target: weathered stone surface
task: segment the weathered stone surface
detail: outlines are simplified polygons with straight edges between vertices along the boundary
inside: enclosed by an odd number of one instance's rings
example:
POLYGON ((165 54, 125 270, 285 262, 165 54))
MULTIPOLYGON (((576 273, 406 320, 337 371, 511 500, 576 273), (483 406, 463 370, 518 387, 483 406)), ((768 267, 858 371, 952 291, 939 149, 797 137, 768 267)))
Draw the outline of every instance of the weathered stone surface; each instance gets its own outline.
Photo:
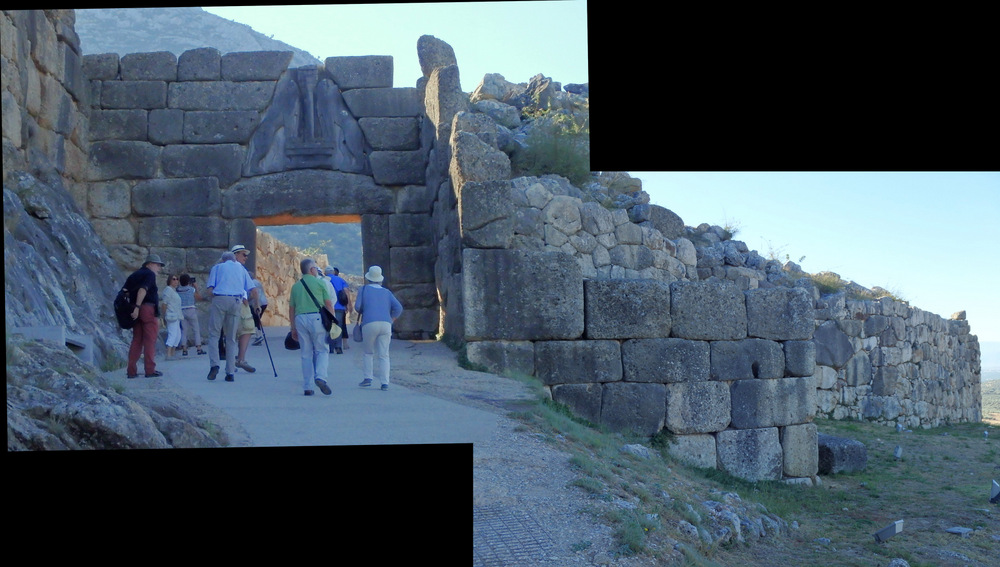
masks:
POLYGON ((290 51, 251 51, 249 52, 233 52, 222 55, 220 64, 222 79, 226 81, 242 82, 247 81, 276 81, 288 67, 294 54, 290 51))
POLYGON ((454 65, 434 69, 431 73, 424 90, 424 100, 427 116, 439 136, 445 135, 451 127, 456 116, 460 112, 468 110, 469 106, 468 98, 462 90, 458 67, 454 65))
POLYGON ((420 120, 413 117, 367 117, 359 119, 358 123, 364 134, 365 138, 375 151, 382 150, 412 151, 420 148, 420 120))
POLYGON ((653 280, 586 280, 585 285, 585 307, 586 333, 589 339, 668 338, 671 326, 670 311, 670 288, 668 284, 653 280))
POLYGON ((237 144, 179 145, 164 146, 162 154, 162 171, 165 176, 172 177, 192 178, 197 177, 217 177, 220 187, 225 187, 232 184, 240 178, 242 169, 243 148, 237 144))
POLYGON ((187 179, 153 179, 137 183, 132 191, 132 206, 136 214, 144 216, 204 216, 217 215, 221 208, 221 195, 217 178, 212 177, 187 179))
POLYGON ((146 53, 131 53, 122 56, 120 62, 120 73, 123 81, 177 81, 177 58, 172 52, 166 51, 146 53))
POLYGON ((662 233, 665 238, 673 240, 678 238, 684 235, 684 222, 677 214, 670 210, 658 205, 650 205, 650 221, 654 227, 662 233))
POLYGON ((706 381, 671 383, 666 385, 666 404, 665 427, 673 433, 678 434, 707 433, 722 431, 730 424, 731 395, 729 386, 723 382, 706 381))
POLYGON ((90 169, 90 180, 95 181, 103 181, 117 179, 147 179, 155 176, 160 148, 145 142, 137 141, 121 141, 110 140, 91 143, 89 159, 90 169))
POLYGON ((855 355, 850 358, 844 367, 844 377, 848 386, 863 386, 871 383, 873 372, 871 361, 868 355, 863 351, 858 351, 855 355))
POLYGON ((462 256, 463 300, 467 340, 503 339, 510 340, 535 340, 578 339, 584 332, 583 281, 579 265, 572 259, 561 253, 465 249, 462 256))
POLYGON ((419 151, 374 151, 368 157, 375 181, 381 185, 390 186, 420 184, 425 183, 426 153, 419 151))
POLYGON ((229 218, 253 218, 293 212, 300 215, 341 214, 366 214, 377 213, 386 214, 392 212, 393 197, 389 189, 378 186, 367 176, 328 170, 293 170, 285 172, 246 178, 233 185, 223 196, 223 216, 229 218))
POLYGON ((213 47, 206 47, 187 50, 178 57, 177 68, 177 81, 215 81, 221 79, 221 54, 219 50, 213 47))
POLYGON ((811 340, 815 326, 813 302, 807 291, 801 288, 791 288, 779 287, 767 289, 755 289, 746 291, 747 331, 749 336, 775 340, 811 340))
POLYGON ((419 116, 422 112, 420 92, 416 88, 404 87, 402 88, 362 88, 350 90, 343 92, 343 98, 353 116, 357 118, 368 117, 408 117, 419 116))
POLYGON ((394 247, 390 249, 390 261, 393 268, 391 283, 421 283, 434 282, 434 274, 435 246, 418 246, 416 247, 394 247))
POLYGON ((883 366, 875 368, 872 381, 872 394, 876 396, 892 396, 896 394, 896 386, 900 376, 899 368, 895 366, 883 366))
POLYGON ((625 341, 622 345, 624 380, 635 382, 658 382, 667 383, 705 381, 710 378, 710 343, 703 341, 692 341, 674 338, 661 338, 657 339, 633 339, 625 341))
MULTIPOLYGON (((530 376, 535 374, 535 352, 534 344, 530 341, 478 341, 466 343, 466 355, 471 363, 483 365, 489 372, 506 375, 515 374, 530 376)), ((600 387, 596 389, 598 395, 597 414, 593 416, 594 423, 599 415, 600 401, 600 387)))
POLYGON ((864 470, 867 464, 867 451, 864 444, 855 440, 822 434, 818 434, 818 473, 826 475, 844 472, 856 472, 864 470))
POLYGON ((94 110, 90 115, 89 129, 91 141, 114 140, 147 141, 148 120, 148 111, 143 109, 124 109, 122 110, 94 110))
POLYGON ((563 384, 551 386, 552 399, 556 402, 565 405, 572 411, 574 415, 596 424, 600 423, 603 398, 604 386, 599 383, 589 383, 585 384, 563 384))
POLYGON ((113 218, 126 218, 131 212, 131 190, 128 182, 121 180, 91 183, 88 193, 88 202, 87 207, 90 215, 94 217, 113 218))
POLYGON ((229 247, 229 223, 223 219, 215 217, 198 217, 194 216, 166 217, 145 217, 139 220, 138 243, 143 246, 168 247, 201 247, 223 249, 229 247))
POLYGON ((812 420, 816 411, 816 393, 815 382, 812 377, 768 380, 737 380, 732 383, 731 390, 732 414, 732 426, 741 429, 791 425, 805 423, 812 420))
POLYGON ((460 190, 465 183, 472 182, 480 182, 509 179, 510 174, 510 159, 505 153, 485 143, 476 135, 466 132, 457 132, 452 140, 452 159, 450 170, 452 185, 460 190))
POLYGON ((391 88, 393 84, 393 58, 389 56, 351 56, 329 57, 325 59, 325 69, 331 76, 340 89, 345 90, 360 88, 391 88))
MULTIPOLYGON (((222 81, 189 81, 170 83, 166 93, 167 107, 188 110, 264 110, 271 101, 275 85, 275 81, 250 81, 244 82, 222 81)), ((106 86, 102 96, 106 94, 106 86)))
POLYGON ((744 294, 734 285, 728 283, 690 282, 673 282, 671 286, 671 313, 672 327, 671 332, 674 337, 705 340, 732 340, 746 338, 747 320, 744 294))
POLYGON ((82 68, 85 78, 91 80, 115 80, 119 78, 119 64, 120 58, 117 53, 107 53, 103 54, 92 54, 84 55, 82 59, 82 68))
POLYGON ((103 81, 101 85, 101 106, 106 109, 133 109, 137 108, 146 109, 163 108, 167 106, 167 83, 162 81, 103 81))
POLYGON ((417 46, 417 53, 420 66, 424 77, 430 77, 434 70, 442 67, 455 66, 457 62, 453 48, 445 42, 431 35, 423 35, 418 39, 417 46))
POLYGON ((639 435, 652 436, 664 427, 665 386, 661 384, 651 384, 614 382, 604 384, 600 423, 612 430, 622 432, 631 431, 639 435))
POLYGON ((389 245, 395 247, 426 246, 433 244, 433 235, 430 216, 426 214, 407 214, 402 213, 391 215, 389 219, 389 245))
POLYGON ((830 366, 837 369, 843 368, 854 353, 854 349, 847 335, 841 331, 835 321, 826 321, 815 330, 813 339, 816 345, 816 363, 821 365, 830 366))
POLYGON ((783 343, 785 359, 785 374, 788 376, 794 376, 798 377, 807 376, 811 376, 816 373, 815 352, 816 348, 814 342, 810 340, 804 340, 802 341, 787 341, 783 343))
POLYGON ((781 428, 781 442, 784 455, 783 470, 785 476, 794 477, 814 477, 818 472, 818 435, 816 425, 812 423, 793 425, 781 428))
POLYGON ((496 181, 478 182, 468 182, 464 184, 458 198, 459 212, 463 243, 466 246, 480 248, 508 248, 513 236, 514 226, 514 207, 510 199, 510 183, 505 179, 496 181))
POLYGON ((535 363, 536 377, 546 385, 573 383, 602 382, 602 383, 620 381, 622 377, 621 350, 617 341, 584 341, 540 341, 535 343, 535 363))
POLYGON ((255 111, 189 111, 184 113, 183 124, 183 142, 195 144, 204 143, 212 144, 235 143, 243 144, 248 142, 259 122, 259 113, 255 111))
POLYGON ((668 448, 668 452, 671 456, 692 466, 703 468, 716 468, 718 460, 715 436, 710 434, 693 434, 689 435, 681 435, 674 437, 668 448))
POLYGON ((737 341, 715 341, 711 343, 711 373, 712 379, 726 381, 750 379, 766 379, 783 378, 785 371, 785 360, 782 345, 777 342, 761 339, 746 339, 737 341))
POLYGON ((148 126, 147 133, 149 142, 159 145, 179 144, 183 142, 184 132, 184 111, 177 109, 153 109, 148 112, 148 126))
POLYGON ((781 480, 783 468, 783 454, 778 429, 773 427, 768 428, 731 430, 720 431, 716 436, 719 467, 732 475, 749 481, 770 480, 781 480))

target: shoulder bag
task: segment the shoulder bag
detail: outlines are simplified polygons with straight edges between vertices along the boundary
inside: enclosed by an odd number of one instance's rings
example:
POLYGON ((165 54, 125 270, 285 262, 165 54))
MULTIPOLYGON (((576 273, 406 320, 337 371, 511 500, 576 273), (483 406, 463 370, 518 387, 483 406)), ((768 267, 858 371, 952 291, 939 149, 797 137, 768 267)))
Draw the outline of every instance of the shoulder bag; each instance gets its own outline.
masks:
POLYGON ((323 327, 329 333, 331 338, 337 338, 340 334, 340 327, 336 323, 336 317, 327 310, 325 306, 321 305, 304 282, 304 279, 300 279, 300 281, 307 292, 319 309, 320 314, 323 327))
MULTIPOLYGON (((362 324, 361 320, 362 318, 362 314, 360 310, 358 312, 358 318, 353 329, 352 333, 352 337, 355 342, 363 342, 362 324)), ((363 308, 363 296, 365 287, 363 286, 360 292, 360 299, 359 303, 363 308)))

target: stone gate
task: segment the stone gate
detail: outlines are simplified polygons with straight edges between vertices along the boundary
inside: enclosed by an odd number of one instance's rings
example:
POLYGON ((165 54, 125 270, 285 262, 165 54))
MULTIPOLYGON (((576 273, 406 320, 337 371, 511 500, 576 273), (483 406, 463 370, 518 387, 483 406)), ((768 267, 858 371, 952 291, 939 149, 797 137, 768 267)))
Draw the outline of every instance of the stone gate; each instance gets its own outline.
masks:
POLYGON ((86 55, 82 61, 83 76, 89 81, 90 185, 87 207, 93 224, 124 271, 136 268, 148 252, 161 254, 170 270, 204 277, 225 250, 237 243, 254 248, 257 219, 287 219, 291 225, 312 217, 347 216, 361 219, 364 266, 379 264, 407 309, 396 326, 400 338, 434 338, 441 325, 435 287, 435 254, 431 229, 434 194, 424 183, 436 133, 426 116, 423 78, 417 87, 393 88, 393 64, 391 56, 327 57, 324 66, 289 68, 292 52, 247 52, 222 54, 214 48, 199 48, 175 56, 170 52, 86 55))

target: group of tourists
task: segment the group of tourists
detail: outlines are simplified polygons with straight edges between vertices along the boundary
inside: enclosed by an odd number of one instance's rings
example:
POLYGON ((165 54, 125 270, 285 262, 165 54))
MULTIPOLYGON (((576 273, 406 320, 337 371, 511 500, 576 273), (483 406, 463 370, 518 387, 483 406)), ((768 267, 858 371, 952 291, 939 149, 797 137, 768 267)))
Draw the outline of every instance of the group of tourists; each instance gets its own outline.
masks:
MULTIPOLYGON (((211 269, 205 285, 205 295, 200 293, 193 278, 187 274, 170 274, 161 294, 157 284, 157 277, 165 264, 157 254, 150 254, 142 266, 128 277, 124 285, 134 296, 132 337, 126 369, 127 378, 138 378, 138 360, 143 357, 145 377, 162 376, 155 363, 155 352, 161 319, 166 328, 166 360, 176 360, 178 348, 185 357, 191 344, 199 355, 208 354, 210 368, 206 379, 215 380, 221 371, 224 357, 225 381, 234 382, 237 367, 253 374, 256 370, 245 361, 251 338, 256 346, 264 340, 261 317, 268 304, 261 282, 253 277, 245 266, 250 252, 245 246, 237 245, 224 253, 211 269), (210 301, 208 343, 202 343, 196 304, 201 299, 210 301)), ((300 357, 305 396, 314 395, 313 384, 328 396, 332 393, 327 381, 329 354, 342 354, 348 346, 347 316, 354 311, 360 322, 354 331, 363 347, 362 380, 358 386, 369 387, 378 379, 382 390, 389 390, 389 348, 393 323, 402 313, 403 307, 393 293, 382 285, 384 278, 381 267, 372 265, 364 276, 365 282, 352 302, 347 292, 349 286, 336 267, 320 268, 312 258, 300 261, 301 278, 291 287, 289 302, 290 337, 300 345, 300 357), (323 325, 320 309, 328 310, 341 330, 334 339, 323 325)))

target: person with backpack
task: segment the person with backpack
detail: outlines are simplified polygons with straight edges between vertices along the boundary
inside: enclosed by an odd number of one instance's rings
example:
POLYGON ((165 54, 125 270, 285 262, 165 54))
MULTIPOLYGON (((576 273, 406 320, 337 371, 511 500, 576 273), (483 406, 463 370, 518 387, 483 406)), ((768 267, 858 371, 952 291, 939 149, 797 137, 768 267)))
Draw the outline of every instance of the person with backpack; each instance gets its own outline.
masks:
POLYGON ((155 359, 156 342, 159 331, 159 300, 156 276, 165 265, 157 254, 150 254, 141 267, 130 275, 122 286, 127 289, 132 300, 133 307, 131 316, 134 321, 132 328, 133 335, 128 354, 126 372, 129 379, 138 377, 137 367, 140 356, 144 356, 144 369, 146 378, 162 376, 162 372, 156 370, 155 359))

